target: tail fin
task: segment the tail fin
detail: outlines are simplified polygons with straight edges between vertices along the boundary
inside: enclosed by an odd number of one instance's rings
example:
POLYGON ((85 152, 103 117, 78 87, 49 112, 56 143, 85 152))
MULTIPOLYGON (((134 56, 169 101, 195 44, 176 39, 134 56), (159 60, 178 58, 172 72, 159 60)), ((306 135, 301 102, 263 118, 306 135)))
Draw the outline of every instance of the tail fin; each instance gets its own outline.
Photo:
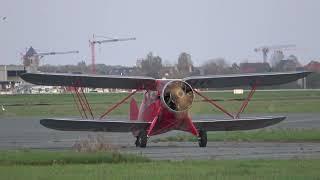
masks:
POLYGON ((137 120, 138 118, 139 111, 137 103, 135 99, 133 98, 132 97, 130 104, 130 110, 129 114, 130 112, 129 116, 130 120, 137 120))

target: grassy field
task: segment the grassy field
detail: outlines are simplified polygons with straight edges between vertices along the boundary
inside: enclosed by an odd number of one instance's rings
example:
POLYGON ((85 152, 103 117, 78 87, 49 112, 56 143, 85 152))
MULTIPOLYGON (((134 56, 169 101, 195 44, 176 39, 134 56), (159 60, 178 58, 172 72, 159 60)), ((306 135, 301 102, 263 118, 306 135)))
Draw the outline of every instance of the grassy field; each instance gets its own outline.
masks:
POLYGON ((121 155, 108 152, 90 153, 82 153, 67 151, 60 152, 38 151, 25 150, 23 151, 0 151, 0 179, 12 180, 27 179, 39 180, 42 179, 54 180, 75 179, 79 180, 86 179, 167 179, 241 179, 316 179, 320 177, 320 172, 318 168, 320 165, 320 159, 310 160, 301 160, 297 159, 287 160, 223 160, 184 161, 172 162, 166 161, 151 161, 146 158, 132 155, 121 155))
POLYGON ((69 180, 71 179, 84 180, 91 179, 89 180, 112 179, 128 179, 147 180, 151 179, 155 180, 172 179, 182 179, 186 180, 205 179, 235 179, 239 180, 258 179, 266 179, 295 180, 318 179, 320 175, 318 167, 320 166, 320 160, 238 160, 216 161, 199 161, 167 162, 133 163, 105 164, 80 164, 64 165, 34 166, 29 165, 21 166, 0 166, 0 174, 1 179, 12 180, 23 180, 27 179, 38 180, 44 179, 49 180, 69 180))
MULTIPOLYGON (((55 95, 0 95, 0 105, 4 105, 6 111, 0 111, 0 117, 29 117, 31 116, 44 117, 53 116, 51 117, 79 116, 79 113, 74 103, 73 96, 70 94, 59 94, 55 95)), ((320 91, 283 91, 279 92, 259 91, 258 90, 244 113, 270 113, 319 112, 320 98, 320 91)), ((100 115, 109 107, 124 98, 127 94, 123 93, 100 94, 92 93, 87 95, 88 100, 96 116, 100 115)), ((241 100, 246 97, 248 91, 243 95, 235 95, 231 92, 212 92, 203 94, 215 100, 220 104, 224 106, 231 112, 237 112, 241 104, 241 100)), ((220 114, 222 113, 209 104, 203 101, 200 97, 196 96, 195 101, 191 110, 191 113, 196 114, 220 114)), ((121 106, 109 115, 121 115, 125 116, 128 114, 129 106, 127 102, 121 106)), ((142 97, 141 93, 134 96, 138 102, 141 102, 142 97)))
POLYGON ((82 164, 91 164, 112 163, 130 163, 147 162, 151 161, 147 158, 143 157, 129 154, 122 154, 116 151, 94 152, 85 152, 63 151, 52 151, 34 150, 30 150, 26 149, 24 150, 20 150, 0 151, 0 166, 5 166, 10 165, 8 166, 27 165, 37 165, 35 166, 44 165, 51 165, 82 164))
MULTIPOLYGON (((208 132, 208 141, 227 141, 248 142, 320 142, 320 133, 319 129, 264 129, 260 129, 262 130, 244 131, 218 132, 208 132)), ((196 142, 197 138, 193 136, 184 134, 178 134, 180 135, 166 137, 153 140, 153 142, 168 142, 172 141, 177 142, 189 141, 196 142)))

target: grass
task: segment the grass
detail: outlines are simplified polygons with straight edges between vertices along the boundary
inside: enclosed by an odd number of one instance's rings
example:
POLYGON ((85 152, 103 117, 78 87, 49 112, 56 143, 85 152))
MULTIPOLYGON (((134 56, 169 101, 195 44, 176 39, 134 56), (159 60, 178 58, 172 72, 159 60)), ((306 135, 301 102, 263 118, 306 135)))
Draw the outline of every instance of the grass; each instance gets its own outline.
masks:
MULTIPOLYGON (((75 105, 71 94, 56 94, 46 95, 43 94, 39 95, 0 95, 0 105, 4 105, 6 111, 0 111, 0 117, 46 117, 50 116, 52 117, 79 116, 79 113, 75 105)), ((245 112, 246 113, 280 113, 319 112, 320 98, 320 91, 282 91, 278 92, 262 91, 257 91, 245 112)), ((109 107, 119 101, 127 95, 126 93, 113 93, 103 94, 91 93, 86 95, 96 117, 101 114, 109 107)), ((237 112, 242 102, 240 100, 246 97, 248 93, 247 91, 244 95, 235 95, 231 92, 208 92, 204 94, 210 98, 218 101, 218 103, 224 106, 231 112, 237 112)), ((196 96, 193 106, 190 113, 199 115, 204 114, 221 114, 221 112, 202 100, 200 97, 196 96)), ((129 109, 129 105, 127 101, 121 106, 113 111, 110 115, 118 115, 127 116, 129 109)), ((141 102, 142 94, 138 94, 134 96, 138 102, 141 102)))
MULTIPOLYGON (((219 132, 208 132, 208 141, 229 141, 250 142, 258 142, 256 141, 263 142, 320 142, 320 129, 261 129, 263 130, 241 131, 219 132)), ((166 137, 153 140, 153 142, 170 142, 172 141, 177 142, 190 141, 194 142, 197 141, 197 138, 193 136, 184 134, 178 134, 180 135, 166 137)))
POLYGON ((64 164, 62 165, 71 164, 90 164, 113 163, 129 163, 146 162, 151 161, 145 157, 128 154, 122 154, 116 151, 96 152, 93 153, 68 151, 55 151, 33 150, 11 150, 9 151, 0 151, 0 166, 4 166, 31 165, 51 165, 64 164))
POLYGON ((145 163, 129 163, 107 164, 76 164, 64 165, 36 166, 26 165, 0 166, 0 175, 1 179, 11 180, 28 179, 38 180, 43 179, 54 180, 75 179, 79 180, 88 179, 92 180, 99 179, 137 179, 141 180, 146 179, 160 180, 165 179, 182 179, 186 180, 197 179, 235 179, 239 180, 256 179, 279 179, 284 180, 288 179, 292 180, 299 179, 319 179, 320 173, 319 168, 320 164, 320 160, 301 160, 298 159, 294 160, 216 160, 194 161, 169 162, 165 161, 153 161, 145 163))

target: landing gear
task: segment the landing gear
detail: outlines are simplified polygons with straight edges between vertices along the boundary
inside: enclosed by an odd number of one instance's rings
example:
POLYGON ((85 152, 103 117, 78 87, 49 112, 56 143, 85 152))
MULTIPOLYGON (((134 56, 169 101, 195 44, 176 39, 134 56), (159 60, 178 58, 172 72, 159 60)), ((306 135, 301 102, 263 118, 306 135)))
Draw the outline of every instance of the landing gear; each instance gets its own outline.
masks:
POLYGON ((206 147, 207 143, 207 132, 203 130, 199 130, 199 135, 198 139, 199 147, 206 147))
POLYGON ((140 140, 139 136, 136 136, 136 139, 135 144, 137 148, 138 146, 139 148, 140 144, 139 138, 140 140))
POLYGON ((136 138, 135 144, 137 148, 138 147, 145 148, 147 144, 148 137, 147 136, 147 132, 145 131, 141 131, 137 137, 136 138))

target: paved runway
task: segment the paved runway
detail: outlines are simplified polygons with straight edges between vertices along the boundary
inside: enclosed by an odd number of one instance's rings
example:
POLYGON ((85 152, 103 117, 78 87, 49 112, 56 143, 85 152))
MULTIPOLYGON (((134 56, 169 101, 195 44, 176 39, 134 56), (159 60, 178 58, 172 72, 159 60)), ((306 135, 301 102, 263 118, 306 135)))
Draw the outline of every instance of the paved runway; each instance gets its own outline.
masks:
MULTIPOLYGON (((188 159, 242 159, 265 158, 273 158, 277 159, 282 158, 320 158, 320 143, 269 143, 264 142, 258 143, 236 142, 208 142, 208 147, 204 148, 199 148, 197 143, 189 142, 148 143, 147 148, 143 149, 135 147, 133 143, 136 139, 129 133, 101 133, 79 132, 67 132, 51 130, 43 127, 39 124, 39 119, 23 118, 19 119, 15 118, 0 119, 0 149, 19 149, 23 148, 42 149, 49 149, 53 150, 60 149, 70 149, 77 140, 88 138, 88 136, 103 136, 107 143, 112 144, 120 149, 120 151, 144 155, 153 159, 171 159, 175 160, 188 159)), ((289 114, 286 120, 270 128, 320 128, 320 113, 304 114, 289 114)), ((173 135, 177 132, 171 132, 162 136, 173 135)), ((201 116, 201 118, 208 118, 208 116, 201 116)))

